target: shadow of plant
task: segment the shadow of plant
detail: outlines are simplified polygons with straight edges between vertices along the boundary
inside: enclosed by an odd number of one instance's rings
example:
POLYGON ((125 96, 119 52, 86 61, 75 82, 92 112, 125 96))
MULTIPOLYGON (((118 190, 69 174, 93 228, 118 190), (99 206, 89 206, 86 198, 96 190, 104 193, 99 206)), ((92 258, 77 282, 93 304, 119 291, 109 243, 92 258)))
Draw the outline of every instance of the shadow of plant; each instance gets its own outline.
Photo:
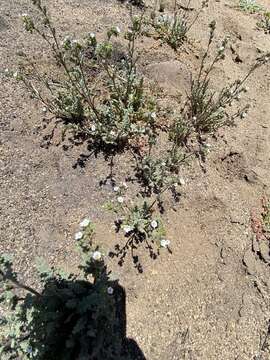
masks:
POLYGON ((109 274, 102 260, 96 261, 90 259, 78 268, 82 271, 82 276, 71 274, 65 274, 61 271, 57 271, 53 268, 40 267, 39 274, 42 291, 38 291, 19 282, 17 274, 12 267, 12 262, 5 256, 1 256, 0 261, 1 301, 9 305, 9 310, 0 322, 0 355, 3 360, 13 359, 70 360, 145 360, 145 357, 134 340, 126 338, 126 298, 125 291, 117 282, 109 279, 109 274), (91 279, 86 278, 91 274, 91 279))

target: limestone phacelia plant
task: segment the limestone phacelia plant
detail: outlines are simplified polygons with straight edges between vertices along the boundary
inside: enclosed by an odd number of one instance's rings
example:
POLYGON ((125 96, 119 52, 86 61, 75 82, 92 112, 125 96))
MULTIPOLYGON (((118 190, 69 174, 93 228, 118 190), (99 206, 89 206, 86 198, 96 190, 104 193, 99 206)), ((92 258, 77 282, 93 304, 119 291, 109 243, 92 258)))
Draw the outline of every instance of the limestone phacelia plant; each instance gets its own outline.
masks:
POLYGON ((236 112, 229 111, 235 101, 239 101, 243 93, 247 91, 245 84, 247 80, 254 72, 260 66, 267 63, 269 59, 269 54, 264 55, 257 59, 245 76, 223 87, 218 91, 211 90, 211 74, 216 64, 224 58, 228 39, 224 39, 218 48, 214 58, 208 64, 209 51, 214 39, 214 34, 216 26, 215 22, 210 23, 210 34, 207 48, 202 58, 198 75, 192 78, 190 92, 188 96, 187 107, 187 114, 189 121, 188 127, 191 127, 187 133, 194 131, 199 137, 203 134, 209 133, 213 133, 221 127, 233 125, 236 119, 246 117, 249 106, 245 104, 243 107, 237 106, 236 112))
POLYGON ((239 0, 239 5, 238 5, 240 9, 241 10, 245 12, 252 13, 260 12, 263 8, 261 5, 256 2, 256 0, 239 0))
POLYGON ((258 28, 263 30, 266 34, 270 34, 270 11, 267 11, 263 13, 260 20, 257 24, 258 28))
POLYGON ((137 199, 131 200, 125 193, 125 188, 116 186, 115 189, 116 198, 106 204, 107 209, 113 211, 117 216, 115 223, 116 232, 121 232, 125 239, 124 245, 116 245, 115 250, 110 253, 111 257, 117 256, 119 265, 122 265, 129 249, 137 269, 141 272, 142 268, 138 261, 135 251, 140 245, 144 245, 145 249, 149 252, 150 256, 154 259, 159 255, 159 250, 162 248, 168 248, 170 244, 170 241, 166 239, 166 233, 161 218, 156 213, 155 205, 157 204, 157 200, 152 201, 148 201, 143 197, 138 196, 137 199))
POLYGON ((208 2, 207 1, 203 1, 200 8, 193 14, 190 10, 190 1, 188 1, 186 6, 182 6, 179 11, 177 2, 175 1, 173 14, 165 13, 158 16, 153 15, 153 20, 152 24, 158 36, 156 36, 165 42, 175 50, 176 50, 187 40, 187 36, 189 32, 198 19, 201 12, 207 6, 208 2))
POLYGON ((27 58, 25 64, 14 74, 15 78, 23 82, 33 96, 41 101, 47 110, 64 120, 65 124, 75 132, 76 136, 89 139, 95 145, 108 145, 125 147, 131 143, 135 143, 137 138, 144 136, 150 139, 154 137, 155 122, 152 115, 155 111, 155 102, 145 89, 143 77, 138 74, 137 65, 136 42, 141 33, 143 16, 132 16, 130 28, 122 36, 119 27, 113 27, 107 31, 106 39, 99 42, 94 33, 87 34, 84 39, 78 40, 67 36, 61 41, 50 19, 46 6, 43 6, 41 0, 31 0, 40 13, 41 21, 36 23, 27 13, 22 16, 25 28, 29 33, 38 35, 44 40, 54 56, 56 63, 63 70, 58 78, 50 78, 44 74, 40 74, 31 59, 27 58), (120 37, 125 44, 125 50, 121 50, 115 39, 120 37))

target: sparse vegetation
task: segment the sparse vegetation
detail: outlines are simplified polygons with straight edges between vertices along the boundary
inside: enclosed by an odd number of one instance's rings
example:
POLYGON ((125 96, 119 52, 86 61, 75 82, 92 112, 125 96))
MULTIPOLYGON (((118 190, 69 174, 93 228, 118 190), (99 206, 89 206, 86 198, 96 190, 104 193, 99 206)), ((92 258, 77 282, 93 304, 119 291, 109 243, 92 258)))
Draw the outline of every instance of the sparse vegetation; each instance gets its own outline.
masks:
POLYGON ((256 2, 256 0, 239 0, 239 6, 240 10, 245 11, 243 12, 253 13, 251 14, 259 12, 264 8, 261 5, 256 2))
POLYGON ((145 90, 143 78, 137 72, 136 40, 140 36, 143 16, 132 16, 132 23, 129 29, 124 35, 127 45, 127 52, 116 59, 118 49, 112 38, 120 37, 120 28, 112 27, 107 33, 107 39, 99 44, 94 33, 89 33, 84 40, 78 40, 67 37, 60 43, 56 30, 49 17, 46 7, 42 5, 40 1, 33 1, 40 13, 42 25, 36 24, 29 15, 23 15, 24 28, 32 34, 36 34, 44 39, 53 53, 57 63, 62 69, 64 73, 64 79, 50 79, 38 73, 35 66, 31 60, 27 59, 27 65, 14 74, 15 78, 23 82, 34 98, 39 99, 49 111, 64 120, 68 127, 72 129, 77 136, 88 139, 96 146, 119 146, 124 147, 141 136, 148 137, 150 142, 154 135, 154 119, 152 115, 155 110, 155 103, 145 90), (32 75, 28 76, 29 67, 32 75))
POLYGON ((127 252, 131 250, 133 261, 139 272, 142 272, 142 268, 137 257, 134 252, 141 243, 145 244, 145 248, 149 253, 151 258, 155 259, 159 253, 159 248, 168 248, 170 241, 166 239, 166 233, 160 218, 155 217, 154 212, 154 206, 156 202, 155 200, 150 202, 142 198, 139 199, 135 205, 133 201, 130 201, 124 196, 116 192, 117 197, 115 201, 112 202, 107 206, 116 213, 118 217, 115 223, 117 233, 121 230, 127 240, 124 246, 118 245, 115 247, 115 251, 110 252, 111 257, 117 256, 119 265, 123 265, 127 252))
POLYGON ((209 66, 206 64, 214 37, 216 24, 213 21, 210 25, 210 34, 207 49, 202 58, 200 68, 197 77, 192 79, 190 92, 187 104, 187 115, 190 120, 191 125, 200 140, 201 135, 208 133, 212 134, 219 128, 224 126, 233 125, 237 118, 244 118, 246 117, 249 106, 245 105, 240 109, 237 105, 237 110, 231 114, 228 110, 234 102, 240 100, 242 94, 248 90, 244 85, 246 81, 254 72, 258 67, 266 63, 269 58, 267 54, 257 59, 246 75, 242 79, 238 79, 232 83, 224 87, 218 92, 211 90, 211 84, 210 84, 212 72, 215 66, 220 60, 224 59, 228 39, 226 38, 223 40, 214 57, 209 66))
MULTIPOLYGON (((197 181, 194 193, 185 194, 186 176, 184 166, 196 156, 202 166, 212 145, 223 132, 217 130, 237 124, 235 120, 247 118, 249 107, 242 98, 248 90, 246 83, 257 69, 269 61, 270 53, 264 53, 264 43, 256 46, 257 57, 249 68, 244 57, 236 60, 234 56, 243 44, 241 28, 233 20, 221 27, 222 33, 216 34, 216 21, 211 21, 209 38, 189 39, 192 27, 199 24, 202 31, 209 16, 202 16, 202 25, 196 20, 208 3, 204 0, 200 8, 191 7, 190 1, 184 4, 174 0, 174 8, 164 1, 155 2, 155 7, 141 0, 124 1, 129 6, 116 5, 121 15, 114 15, 121 27, 111 25, 111 13, 96 29, 98 34, 91 32, 78 39, 74 36, 65 36, 56 30, 47 8, 41 0, 30 0, 35 8, 33 16, 22 14, 24 29, 35 39, 42 40, 46 47, 42 54, 46 59, 46 64, 39 65, 38 56, 29 57, 19 51, 21 62, 17 71, 2 71, 20 82, 41 105, 44 117, 33 131, 34 135, 53 130, 52 138, 57 125, 57 145, 63 144, 63 151, 55 161, 57 186, 65 188, 61 195, 70 197, 70 215, 63 204, 64 213, 72 225, 72 217, 85 198, 96 205, 94 215, 103 226, 103 213, 97 209, 100 204, 105 202, 111 224, 108 233, 103 227, 104 237, 109 239, 105 249, 94 241, 94 226, 88 218, 82 221, 75 235, 75 241, 82 259, 74 272, 61 270, 39 263, 36 280, 21 281, 21 276, 14 270, 12 260, 7 255, 0 255, 0 301, 4 310, 0 319, 0 357, 4 360, 18 359, 55 360, 129 360, 119 325, 121 315, 117 309, 118 297, 118 283, 112 280, 107 260, 122 266, 129 253, 137 272, 144 272, 140 257, 142 249, 154 260, 162 253, 168 255, 176 245, 169 239, 177 236, 183 244, 182 225, 184 235, 191 229, 195 233, 187 237, 189 241, 200 232, 204 233, 209 219, 207 212, 209 207, 213 223, 225 213, 224 222, 229 218, 238 230, 246 223, 221 194, 229 174, 256 187, 249 164, 238 149, 225 155, 221 170, 219 153, 214 161, 217 171, 223 171, 214 190, 207 174, 196 173, 197 167, 186 170, 188 179, 197 181), (72 164, 74 170, 71 181, 67 169, 74 154, 85 161, 91 158, 91 170, 79 168, 85 174, 83 186, 89 186, 89 191, 79 187, 81 175, 77 168, 80 163, 72 164), (151 65, 158 72, 160 63, 166 87, 151 80, 151 65), (173 224, 177 218, 172 215, 177 209, 174 203, 168 211, 169 203, 184 200, 178 215, 179 224, 173 224), (187 211, 197 202, 198 226, 187 211), (82 197, 69 196, 69 180, 82 197), (128 14, 127 9, 131 12, 129 25, 120 18, 124 14, 128 14), (113 237, 119 244, 111 243, 112 229, 118 234, 113 237), (216 73, 222 66, 222 79, 217 79, 216 73), (231 27, 231 38, 222 32, 231 27), (110 159, 110 172, 108 176, 105 166, 110 159), (47 68, 47 59, 54 70, 47 68), (238 71, 245 75, 238 78, 238 71)), ((270 203, 265 197, 258 216, 250 220, 255 236, 252 253, 269 265, 270 203)), ((237 251, 225 251, 223 235, 218 239, 200 238, 197 245, 184 250, 184 256, 196 257, 195 261, 187 261, 174 273, 176 278, 190 262, 197 269, 204 258, 209 269, 208 254, 202 252, 197 260, 196 251, 207 243, 207 251, 213 246, 216 263, 216 247, 220 247, 220 256, 223 265, 226 256, 234 257, 246 246, 247 236, 237 251)), ((270 14, 253 0, 240 0, 236 8, 249 14, 261 12, 254 17, 259 19, 257 27, 270 34, 270 14)), ((162 342, 162 354, 181 343, 182 349, 172 354, 175 359, 192 353, 183 349, 188 329, 183 337, 162 342)), ((42 168, 45 161, 55 156, 42 148, 29 168, 42 168), (48 156, 39 161, 40 153, 48 156)), ((4 174, 29 177, 18 165, 8 168, 0 159, 4 174)), ((50 207, 51 197, 44 190, 41 201, 33 204, 33 209, 50 207)), ((253 276, 256 270, 249 253, 239 265, 242 274, 244 264, 253 276)), ((233 199, 236 204, 246 187, 242 183, 239 194, 236 190, 233 199)), ((248 302, 239 296, 239 314, 248 302)), ((20 130, 22 135, 20 144, 28 140, 29 133, 20 130)), ((264 74, 260 73, 255 85, 257 91, 264 74)), ((17 199, 10 205, 22 213, 17 199)), ((226 148, 229 142, 226 134, 220 147, 226 148)), ((175 291, 173 282, 167 286, 169 295, 175 291)), ((183 278, 187 283, 193 279, 188 272, 183 278)), ((18 107, 14 113, 7 113, 7 117, 17 117, 18 107)), ((178 266, 175 259, 182 250, 182 244, 180 250, 170 264, 178 266)), ((8 134, 12 147, 17 139, 14 131, 15 140, 8 134)), ((6 26, 0 16, 0 31, 6 26)), ((254 177, 265 175, 263 168, 254 177)), ((262 114, 267 112, 259 100, 262 114)), ((39 225, 30 232, 38 234, 39 225)), ((173 312, 166 310, 166 316, 170 317, 173 312)), ((96 2, 99 12, 103 4, 96 2)), ((220 22, 221 3, 217 15, 220 22)), ((257 141, 265 141, 260 133, 257 141)), ((252 52, 248 52, 247 58, 249 63, 252 52)), ((234 274, 238 266, 227 274, 234 274)), ((216 234, 217 226, 210 229, 216 234)), ((246 16, 242 16, 245 22, 250 19, 246 16)), ((21 156, 14 151, 11 156, 21 156)), ((132 360, 142 359, 133 355, 132 360)), ((66 29, 61 22, 59 28, 66 29)))
POLYGON ((177 1, 175 1, 174 6, 174 11, 172 15, 164 13, 158 16, 154 16, 153 22, 152 24, 160 39, 165 42, 169 45, 176 51, 184 42, 187 38, 188 33, 198 19, 200 12, 208 5, 208 1, 203 1, 200 9, 196 11, 195 15, 190 13, 189 9, 190 1, 188 1, 187 5, 178 9, 177 1))
MULTIPOLYGON (((35 98, 39 99, 48 110, 62 119, 68 128, 72 128, 76 136, 87 140, 92 147, 103 149, 109 153, 112 147, 119 149, 131 149, 135 162, 135 175, 141 188, 137 191, 143 198, 142 204, 132 204, 125 216, 124 226, 130 227, 132 236, 129 244, 135 240, 138 244, 151 238, 150 234, 153 205, 148 206, 147 197, 156 196, 155 202, 163 212, 162 195, 170 190, 174 198, 178 199, 179 169, 194 154, 204 159, 209 149, 203 136, 209 134, 213 134, 221 127, 233 125, 237 117, 245 118, 249 106, 237 107, 235 112, 228 111, 232 104, 240 99, 242 93, 246 91, 244 84, 256 69, 268 60, 267 55, 259 57, 244 78, 225 86, 219 92, 211 90, 211 76, 216 64, 224 58, 228 39, 224 37, 212 59, 212 48, 216 26, 214 20, 210 25, 210 33, 207 48, 201 60, 199 71, 196 77, 192 77, 190 92, 185 105, 178 113, 168 117, 168 125, 164 127, 160 126, 158 120, 160 110, 157 105, 158 98, 151 93, 138 69, 138 60, 137 41, 144 34, 143 27, 147 23, 143 14, 131 17, 131 25, 123 37, 118 26, 108 29, 105 41, 98 41, 94 33, 88 34, 84 40, 77 40, 67 37, 61 42, 46 9, 39 0, 31 0, 41 15, 41 24, 35 24, 30 15, 23 15, 23 20, 26 31, 41 37, 52 51, 57 63, 63 71, 64 78, 50 79, 38 73, 34 64, 28 59, 28 66, 14 73, 15 78, 23 82, 35 98), (126 51, 121 51, 116 41, 117 37, 126 43, 126 51), (159 149, 160 137, 165 134, 166 140, 163 153, 159 149), (199 149, 188 145, 193 137, 198 142, 199 149)), ((196 21, 200 12, 208 3, 204 2, 191 21, 189 17, 189 5, 179 12, 175 1, 173 18, 163 15, 164 24, 157 29, 166 31, 167 40, 173 48, 177 49, 191 27, 196 21)), ((155 29, 157 24, 154 19, 155 29)))
POLYGON ((264 232, 265 230, 269 235, 270 237, 270 200, 265 197, 264 199, 263 197, 262 205, 263 209, 262 216, 264 228, 264 232))
POLYGON ((268 11, 267 11, 263 13, 260 20, 257 24, 258 28, 263 30, 266 34, 270 34, 270 12, 268 11))

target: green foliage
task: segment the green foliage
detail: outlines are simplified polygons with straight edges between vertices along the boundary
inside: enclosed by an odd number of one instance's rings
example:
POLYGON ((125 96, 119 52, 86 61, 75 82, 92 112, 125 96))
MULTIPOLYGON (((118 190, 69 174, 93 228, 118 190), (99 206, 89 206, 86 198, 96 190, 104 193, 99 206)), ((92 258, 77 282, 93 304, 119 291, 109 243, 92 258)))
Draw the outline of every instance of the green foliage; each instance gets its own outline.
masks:
POLYGON ((140 158, 140 161, 137 161, 136 175, 140 182, 144 187, 145 194, 151 195, 153 192, 159 196, 165 191, 175 186, 178 182, 178 178, 177 173, 179 168, 181 164, 185 162, 186 156, 181 153, 177 147, 174 147, 170 152, 169 150, 166 157, 162 158, 160 157, 156 158, 150 155, 140 158))
POLYGON ((257 4, 255 0, 239 0, 239 6, 240 10, 241 10, 245 12, 252 13, 260 12, 263 8, 261 5, 257 4))
POLYGON ((147 240, 160 242, 165 235, 165 232, 161 220, 158 220, 153 217, 153 210, 152 205, 148 204, 145 200, 139 205, 137 204, 129 208, 125 208, 129 211, 125 211, 125 216, 121 218, 121 228, 126 235, 130 236, 139 240, 145 239, 147 240))
POLYGON ((78 41, 67 36, 61 43, 55 29, 48 15, 46 7, 41 5, 41 1, 32 1, 39 11, 41 16, 41 24, 36 24, 29 15, 23 15, 23 20, 26 31, 41 37, 47 44, 64 73, 60 79, 49 78, 40 74, 31 60, 26 59, 27 64, 15 73, 15 77, 23 82, 34 98, 39 99, 49 111, 65 121, 74 131, 76 135, 91 140, 94 145, 108 145, 125 147, 131 142, 143 135, 151 139, 155 137, 154 133, 155 123, 151 114, 155 111, 155 102, 146 92, 143 78, 137 73, 137 63, 138 57, 135 50, 135 44, 142 31, 143 16, 132 16, 130 29, 122 37, 127 44, 126 51, 121 53, 114 39, 121 36, 119 27, 112 27, 107 33, 107 39, 101 42, 97 41, 95 34, 91 33, 87 35, 85 39, 78 41))
POLYGON ((160 39, 161 39, 165 42, 175 50, 177 50, 184 42, 187 38, 187 34, 193 26, 197 20, 200 13, 203 8, 207 6, 207 1, 202 1, 202 6, 196 13, 194 17, 190 15, 189 7, 190 1, 188 1, 187 7, 183 7, 178 11, 176 0, 173 15, 168 14, 164 14, 154 17, 152 24, 160 39))
POLYGON ((242 94, 248 90, 243 85, 253 72, 260 66, 264 64, 268 61, 268 56, 265 55, 258 59, 256 61, 245 76, 241 80, 237 80, 230 84, 224 87, 218 92, 211 90, 211 83, 210 85, 212 71, 217 63, 224 58, 227 42, 226 38, 222 41, 221 45, 218 49, 214 59, 207 66, 206 61, 209 55, 209 51, 213 41, 216 24, 213 21, 210 25, 210 34, 207 49, 203 56, 199 72, 197 78, 193 78, 191 84, 191 88, 187 103, 188 111, 187 115, 195 132, 199 137, 203 134, 208 133, 214 133, 218 128, 234 124, 235 119, 239 117, 243 118, 247 115, 248 105, 246 105, 232 114, 228 110, 234 102, 239 100, 242 94))
POLYGON ((1 293, 1 301, 8 305, 9 309, 0 324, 0 336, 1 340, 0 355, 1 359, 6 360, 18 358, 23 359, 51 360, 98 359, 121 359, 121 345, 117 331, 117 313, 115 303, 116 299, 113 294, 114 290, 111 285, 102 256, 97 256, 98 250, 92 244, 93 229, 91 224, 83 228, 83 237, 77 242, 84 259, 80 265, 78 274, 66 273, 43 265, 39 265, 39 276, 40 280, 39 291, 19 283, 17 274, 13 271, 11 260, 4 256, 0 256, 1 293), (92 281, 88 280, 89 273, 92 277, 92 281))
POLYGON ((262 216, 264 226, 264 230, 268 233, 270 234, 270 203, 269 199, 265 198, 264 198, 262 202, 263 209, 262 216))
POLYGON ((257 24, 258 28, 262 29, 266 34, 270 34, 270 12, 268 11, 266 12, 264 12, 260 20, 257 24))
MULTIPOLYGON (((105 150, 111 157, 112 167, 115 150, 129 150, 136 162, 134 167, 136 179, 140 186, 133 199, 144 198, 136 203, 127 204, 122 196, 125 190, 120 187, 116 192, 118 196, 117 207, 114 202, 107 206, 110 210, 114 210, 120 217, 117 222, 127 238, 127 244, 123 246, 123 254, 128 247, 132 249, 143 242, 152 251, 149 241, 153 244, 157 241, 159 248, 164 235, 157 232, 163 228, 158 220, 158 229, 151 227, 152 221, 157 221, 153 211, 156 204, 160 211, 164 210, 162 195, 169 190, 177 201, 180 195, 176 190, 179 183, 179 170, 189 157, 195 155, 203 159, 209 150, 205 135, 213 134, 221 127, 234 124, 236 117, 246 117, 248 106, 240 108, 236 103, 247 89, 243 85, 249 77, 258 67, 267 62, 269 55, 265 55, 257 60, 245 77, 224 87, 219 91, 212 91, 212 72, 218 62, 224 59, 228 38, 223 39, 212 59, 211 51, 216 25, 214 21, 210 25, 210 33, 207 49, 202 57, 198 75, 192 77, 191 86, 186 103, 180 105, 173 111, 168 106, 168 111, 162 110, 162 102, 153 95, 144 78, 139 74, 137 43, 142 36, 147 34, 145 25, 152 26, 161 38, 176 50, 185 40, 189 31, 208 2, 203 1, 201 7, 193 12, 188 1, 186 7, 175 2, 173 16, 166 14, 156 17, 155 13, 147 22, 142 11, 142 16, 133 16, 128 31, 122 34, 118 27, 111 27, 102 41, 98 40, 94 33, 89 33, 85 38, 78 40, 68 37, 61 41, 41 0, 31 0, 41 16, 35 21, 27 14, 23 15, 24 28, 31 34, 40 36, 47 44, 54 56, 59 74, 57 78, 38 73, 35 63, 25 57, 26 63, 18 72, 13 73, 14 77, 25 84, 33 96, 41 101, 50 112, 61 118, 68 129, 72 128, 76 139, 86 140, 89 148, 93 147, 97 150, 105 150), (230 106, 234 104, 237 109, 233 114, 230 106), (166 121, 162 123, 160 118, 163 113, 166 121), (153 203, 148 203, 150 197, 154 198, 153 203)), ((77 238, 79 243, 85 239, 78 231, 77 238)), ((86 271, 90 265, 87 261, 81 270, 86 271)), ((91 267, 92 274, 100 273, 99 267, 95 270, 91 267)), ((94 251, 96 260, 99 256, 98 249, 94 251)), ((85 248, 87 254, 91 249, 85 248)))
POLYGON ((119 244, 115 246, 115 251, 110 253, 111 257, 119 257, 118 264, 122 266, 128 251, 130 250, 135 267, 139 272, 143 271, 137 256, 134 252, 140 244, 144 244, 146 249, 148 251, 151 258, 156 259, 159 254, 160 248, 168 248, 169 250, 170 241, 165 238, 166 233, 161 220, 154 215, 154 206, 156 201, 150 203, 143 198, 135 204, 132 202, 128 203, 127 199, 121 196, 118 196, 116 205, 114 202, 111 207, 117 214, 118 218, 115 222, 117 232, 118 231, 122 230, 127 240, 123 246, 119 245, 119 244))

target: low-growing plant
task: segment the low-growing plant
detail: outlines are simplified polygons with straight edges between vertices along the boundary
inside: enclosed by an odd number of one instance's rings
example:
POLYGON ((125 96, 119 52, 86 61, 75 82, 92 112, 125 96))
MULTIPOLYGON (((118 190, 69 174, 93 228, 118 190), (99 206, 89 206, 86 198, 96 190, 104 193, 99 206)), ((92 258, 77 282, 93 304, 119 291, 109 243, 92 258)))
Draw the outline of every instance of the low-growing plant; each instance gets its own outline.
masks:
POLYGON ((11 259, 4 255, 0 257, 0 268, 1 302, 9 306, 5 316, 1 318, 0 327, 0 357, 4 360, 18 359, 57 360, 73 360, 77 359, 102 360, 128 359, 128 356, 123 354, 122 334, 118 334, 121 320, 117 308, 117 283, 109 279, 109 274, 106 267, 102 253, 92 242, 93 228, 90 220, 86 219, 81 224, 81 230, 75 234, 83 258, 76 274, 70 273, 43 265, 38 267, 38 271, 40 282, 37 290, 20 282, 18 274, 14 271, 11 259))
POLYGON ((136 159, 136 175, 139 181, 142 185, 144 187, 143 194, 149 196, 153 194, 153 193, 157 195, 159 201, 161 201, 161 195, 166 191, 171 189, 175 193, 175 189, 179 183, 179 179, 178 174, 180 166, 186 162, 188 155, 184 154, 178 146, 174 146, 167 152, 166 156, 162 157, 159 156, 155 157, 150 154, 146 156, 140 157, 136 159))
POLYGON ((137 65, 136 42, 141 33, 143 20, 143 15, 132 17, 130 29, 123 36, 127 46, 126 52, 120 51, 119 46, 113 39, 120 36, 120 29, 116 26, 108 30, 106 40, 98 42, 94 33, 88 34, 84 40, 77 40, 67 37, 61 42, 48 14, 46 7, 42 5, 41 0, 31 0, 41 15, 41 23, 36 23, 28 14, 22 15, 25 28, 29 33, 38 35, 44 40, 52 51, 57 63, 63 71, 59 79, 49 78, 39 73, 31 60, 27 59, 27 65, 14 73, 15 78, 23 82, 34 97, 41 101, 47 110, 64 120, 67 125, 80 137, 89 139, 95 144, 111 145, 124 147, 141 136, 145 136, 151 139, 155 137, 155 122, 152 114, 155 110, 155 102, 145 90, 144 79, 137 73, 137 65))
POLYGON ((206 64, 206 61, 209 56, 210 49, 213 42, 216 25, 214 21, 210 25, 210 33, 207 48, 202 58, 199 72, 196 78, 192 78, 190 93, 188 94, 187 109, 187 113, 182 115, 183 117, 187 116, 189 120, 185 119, 184 124, 189 124, 189 128, 188 133, 196 132, 199 142, 202 134, 212 134, 221 127, 226 126, 233 125, 237 117, 243 118, 246 117, 249 106, 245 105, 232 113, 229 110, 233 103, 239 100, 241 95, 248 90, 244 85, 249 77, 253 74, 255 70, 269 60, 269 53, 257 59, 245 76, 224 87, 219 91, 215 91, 211 90, 211 75, 215 66, 220 60, 224 59, 226 47, 228 41, 227 37, 223 40, 214 57, 210 64, 206 64))
POLYGON ((184 42, 187 38, 188 33, 193 26, 196 22, 202 9, 207 6, 207 1, 203 1, 200 9, 196 11, 195 15, 191 15, 191 13, 189 10, 190 0, 188 2, 187 7, 181 7, 179 11, 177 4, 177 1, 175 0, 174 10, 173 15, 167 14, 162 14, 158 16, 154 16, 152 24, 160 39, 165 42, 169 45, 176 51, 184 42))
POLYGON ((127 240, 123 246, 119 245, 119 244, 115 246, 115 251, 110 252, 112 257, 116 256, 120 258, 118 262, 121 266, 123 263, 129 249, 136 268, 141 272, 142 268, 137 256, 134 254, 134 250, 136 250, 140 244, 144 244, 149 253, 151 258, 155 259, 159 253, 159 248, 168 248, 170 241, 165 239, 166 233, 161 219, 156 216, 154 206, 157 201, 155 200, 151 202, 146 200, 145 198, 139 198, 135 204, 124 195, 122 187, 116 187, 116 199, 107 204, 107 209, 114 211, 117 215, 117 219, 115 220, 116 232, 122 231, 127 240))
POLYGON ((270 34, 270 11, 268 11, 263 13, 260 20, 257 24, 258 28, 262 29, 266 34, 270 34))
POLYGON ((270 236, 270 200, 268 198, 264 197, 262 200, 262 207, 263 209, 262 214, 262 218, 264 227, 264 231, 266 231, 270 236))
POLYGON ((260 12, 263 8, 261 5, 256 2, 256 0, 239 0, 239 9, 245 12, 252 13, 260 12))

